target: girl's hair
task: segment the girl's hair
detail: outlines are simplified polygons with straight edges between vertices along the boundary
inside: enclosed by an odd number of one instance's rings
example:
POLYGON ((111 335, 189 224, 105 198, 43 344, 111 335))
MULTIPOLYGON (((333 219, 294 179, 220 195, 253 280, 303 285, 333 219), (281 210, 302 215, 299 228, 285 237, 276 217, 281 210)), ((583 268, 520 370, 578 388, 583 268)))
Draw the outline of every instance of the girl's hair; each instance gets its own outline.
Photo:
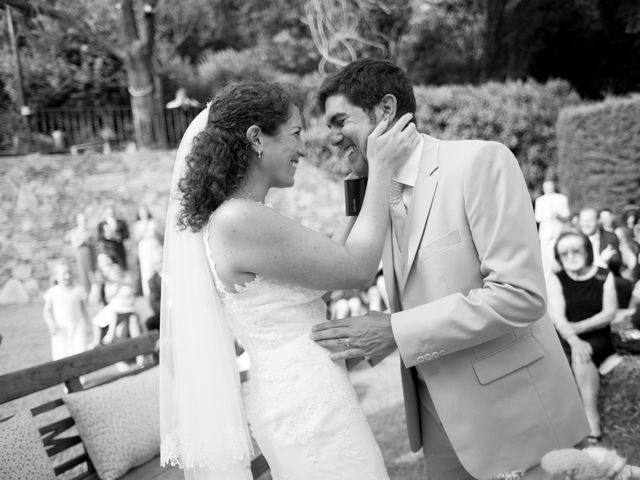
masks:
POLYGON ((242 82, 229 85, 216 95, 209 107, 209 113, 205 129, 195 137, 191 151, 187 157, 184 177, 179 182, 178 187, 181 194, 181 210, 178 216, 178 225, 183 229, 188 227, 195 232, 199 231, 205 224, 210 216, 243 181, 248 169, 250 156, 255 155, 246 136, 247 130, 253 125, 258 126, 264 134, 272 136, 278 133, 280 128, 291 116, 291 106, 295 103, 290 94, 283 86, 271 83, 242 82))

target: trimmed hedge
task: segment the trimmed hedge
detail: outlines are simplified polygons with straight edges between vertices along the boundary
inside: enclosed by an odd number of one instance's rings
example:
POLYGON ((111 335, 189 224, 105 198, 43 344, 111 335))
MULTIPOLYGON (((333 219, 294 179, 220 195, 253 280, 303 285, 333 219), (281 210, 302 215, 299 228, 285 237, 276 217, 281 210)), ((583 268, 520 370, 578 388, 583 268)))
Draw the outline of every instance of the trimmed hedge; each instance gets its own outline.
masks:
MULTIPOLYGON (((554 80, 543 84, 529 80, 525 81, 509 81, 505 83, 491 82, 479 86, 457 85, 430 87, 419 86, 414 89, 418 106, 416 118, 420 130, 442 139, 478 139, 498 141, 508 146, 517 157, 531 191, 538 190, 548 170, 554 170, 556 166, 556 124, 558 112, 565 106, 579 103, 579 98, 567 82, 554 80)), ((311 140, 307 142, 311 161, 339 176, 343 166, 336 155, 323 145, 327 133, 323 121, 312 121, 308 136, 311 140)))
POLYGON ((600 103, 567 108, 560 112, 557 125, 558 148, 560 161, 558 171, 560 183, 566 188, 572 208, 594 207, 598 209, 606 207, 615 212, 620 212, 623 206, 640 196, 640 94, 629 98, 610 98, 600 103))

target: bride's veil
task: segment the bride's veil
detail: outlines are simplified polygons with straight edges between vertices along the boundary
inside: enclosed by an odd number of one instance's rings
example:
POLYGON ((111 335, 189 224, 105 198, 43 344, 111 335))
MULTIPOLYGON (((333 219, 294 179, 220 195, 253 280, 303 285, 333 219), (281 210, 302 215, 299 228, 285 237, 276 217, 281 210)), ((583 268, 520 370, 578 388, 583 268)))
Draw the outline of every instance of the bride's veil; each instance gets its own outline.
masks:
POLYGON ((179 181, 183 174, 194 137, 206 127, 208 108, 197 116, 188 128, 180 143, 174 167, 166 224, 162 277, 160 344, 160 408, 161 464, 177 465, 184 469, 186 480, 197 480, 223 478, 233 480, 251 479, 250 462, 253 453, 242 402, 233 338, 225 321, 221 303, 217 295, 205 251, 202 232, 195 232, 177 227, 177 216, 180 210, 179 181))

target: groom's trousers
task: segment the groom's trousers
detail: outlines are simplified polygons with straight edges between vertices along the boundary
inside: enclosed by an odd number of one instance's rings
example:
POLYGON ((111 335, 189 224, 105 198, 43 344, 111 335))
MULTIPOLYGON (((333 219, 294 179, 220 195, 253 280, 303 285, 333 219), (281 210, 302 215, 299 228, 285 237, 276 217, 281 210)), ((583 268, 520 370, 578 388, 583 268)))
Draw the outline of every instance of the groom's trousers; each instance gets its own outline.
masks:
MULTIPOLYGON (((463 467, 444 429, 436 410, 426 384, 414 372, 414 376, 418 389, 420 404, 421 430, 425 465, 428 480, 476 480, 463 467)), ((546 480, 551 478, 539 465, 528 470, 522 480, 546 480)))
POLYGON ((475 480, 472 476, 465 470, 457 456, 447 436, 436 410, 426 384, 414 374, 417 384, 420 403, 421 430, 425 465, 428 480, 475 480))

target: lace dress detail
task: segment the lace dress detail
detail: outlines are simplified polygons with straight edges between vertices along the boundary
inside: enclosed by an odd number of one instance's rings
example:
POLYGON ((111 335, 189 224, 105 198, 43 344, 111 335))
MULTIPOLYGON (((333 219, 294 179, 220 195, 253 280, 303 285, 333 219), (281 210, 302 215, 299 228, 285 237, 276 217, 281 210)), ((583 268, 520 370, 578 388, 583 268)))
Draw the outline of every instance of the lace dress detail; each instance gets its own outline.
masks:
POLYGON ((309 338, 312 326, 326 320, 326 306, 320 297, 323 292, 288 284, 259 276, 244 285, 234 285, 234 291, 229 291, 218 277, 209 244, 209 225, 206 226, 203 237, 211 271, 231 329, 251 358, 250 380, 247 384, 244 398, 246 412, 251 432, 271 467, 273 480, 325 480, 350 480, 355 479, 388 480, 383 459, 344 367, 329 358, 329 353, 309 338))

